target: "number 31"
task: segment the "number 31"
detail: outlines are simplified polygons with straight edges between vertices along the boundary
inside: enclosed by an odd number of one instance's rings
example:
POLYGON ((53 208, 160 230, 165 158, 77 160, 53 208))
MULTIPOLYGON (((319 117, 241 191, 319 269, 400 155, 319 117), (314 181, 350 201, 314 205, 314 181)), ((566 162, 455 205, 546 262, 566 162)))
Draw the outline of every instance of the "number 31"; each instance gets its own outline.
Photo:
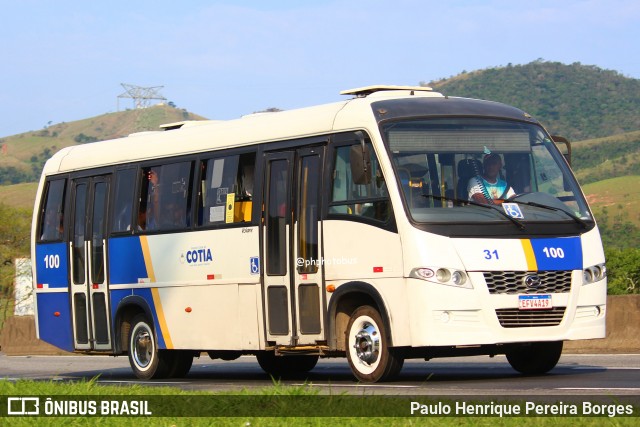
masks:
POLYGON ((494 259, 499 259, 498 251, 496 250, 491 251, 491 250, 486 249, 482 252, 484 252, 484 258, 489 260, 494 259))

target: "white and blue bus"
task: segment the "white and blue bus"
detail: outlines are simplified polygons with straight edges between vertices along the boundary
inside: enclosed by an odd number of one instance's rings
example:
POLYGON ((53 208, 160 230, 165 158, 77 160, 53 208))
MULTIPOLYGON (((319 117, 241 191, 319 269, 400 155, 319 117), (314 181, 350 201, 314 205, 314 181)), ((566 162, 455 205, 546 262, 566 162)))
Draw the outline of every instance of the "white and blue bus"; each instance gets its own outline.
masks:
POLYGON ((557 364, 565 341, 605 337, 606 287, 605 260, 598 228, 565 156, 545 129, 526 112, 500 103, 444 96, 424 87, 374 86, 342 92, 350 97, 343 102, 283 112, 253 114, 236 120, 173 123, 158 131, 62 149, 45 164, 37 194, 32 227, 32 252, 38 338, 70 352, 128 356, 133 372, 141 379, 186 376, 195 357, 205 354, 230 361, 242 355, 255 355, 262 369, 276 376, 311 371, 320 357, 345 357, 359 381, 382 381, 398 374, 405 359, 504 354, 513 368, 526 375, 546 373, 557 364))

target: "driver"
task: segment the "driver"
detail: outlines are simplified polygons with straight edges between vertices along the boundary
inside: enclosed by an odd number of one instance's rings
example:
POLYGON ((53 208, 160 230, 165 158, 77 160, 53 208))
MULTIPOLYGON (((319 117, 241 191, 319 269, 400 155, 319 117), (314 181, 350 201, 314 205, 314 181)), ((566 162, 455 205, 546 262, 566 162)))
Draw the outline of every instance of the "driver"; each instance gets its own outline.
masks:
POLYGON ((507 183, 499 177, 499 173, 502 166, 502 160, 499 154, 493 153, 485 155, 483 162, 483 172, 482 176, 475 176, 470 179, 468 185, 468 195, 469 199, 480 203, 491 203, 495 200, 507 199, 515 195, 514 191, 507 183))

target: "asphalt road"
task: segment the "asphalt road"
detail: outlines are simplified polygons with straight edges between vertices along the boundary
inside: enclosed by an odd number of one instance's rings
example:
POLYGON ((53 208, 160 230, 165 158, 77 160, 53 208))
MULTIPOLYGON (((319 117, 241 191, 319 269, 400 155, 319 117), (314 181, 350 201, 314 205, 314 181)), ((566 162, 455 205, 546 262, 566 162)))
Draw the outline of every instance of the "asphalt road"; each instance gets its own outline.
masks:
MULTIPOLYGON (((380 384, 360 384, 355 381, 345 359, 324 359, 307 375, 298 379, 282 380, 281 384, 288 386, 305 385, 319 389, 320 393, 380 394, 399 395, 483 395, 513 396, 520 395, 631 395, 640 396, 640 354, 628 355, 563 355, 557 367, 547 375, 536 377, 524 377, 513 370, 503 356, 436 359, 427 362, 420 360, 408 360, 396 381, 380 384)), ((273 384, 273 380, 261 370, 254 357, 247 356, 230 362, 212 360, 205 356, 195 360, 192 370, 186 378, 157 381, 141 381, 135 378, 131 371, 126 357, 87 356, 9 356, 0 354, 0 380, 27 379, 69 381, 89 379, 99 376, 98 382, 102 384, 115 384, 125 386, 132 384, 178 387, 187 390, 226 391, 267 388, 273 384)))

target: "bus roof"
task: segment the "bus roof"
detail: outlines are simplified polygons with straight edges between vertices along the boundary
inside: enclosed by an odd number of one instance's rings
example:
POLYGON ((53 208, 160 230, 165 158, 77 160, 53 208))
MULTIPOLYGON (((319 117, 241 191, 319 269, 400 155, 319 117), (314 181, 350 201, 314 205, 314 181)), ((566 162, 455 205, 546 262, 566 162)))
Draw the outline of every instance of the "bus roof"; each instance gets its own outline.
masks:
MULTIPOLYGON (((251 114, 238 119, 223 121, 213 120, 170 123, 160 127, 166 131, 143 132, 118 139, 73 146, 61 150, 45 163, 44 171, 45 175, 180 155, 192 154, 219 149, 245 146, 262 143, 307 137, 343 131, 375 127, 380 119, 372 109, 372 104, 393 103, 400 105, 411 105, 423 98, 422 105, 429 104, 430 114, 438 114, 436 110, 455 114, 454 110, 467 111, 472 105, 472 111, 493 110, 498 106, 502 117, 509 110, 508 116, 522 114, 520 110, 497 103, 459 98, 448 98, 426 87, 398 86, 370 86, 341 92, 355 97, 345 101, 298 109, 260 114, 251 114)), ((417 110, 413 108, 400 108, 401 116, 417 110)))

